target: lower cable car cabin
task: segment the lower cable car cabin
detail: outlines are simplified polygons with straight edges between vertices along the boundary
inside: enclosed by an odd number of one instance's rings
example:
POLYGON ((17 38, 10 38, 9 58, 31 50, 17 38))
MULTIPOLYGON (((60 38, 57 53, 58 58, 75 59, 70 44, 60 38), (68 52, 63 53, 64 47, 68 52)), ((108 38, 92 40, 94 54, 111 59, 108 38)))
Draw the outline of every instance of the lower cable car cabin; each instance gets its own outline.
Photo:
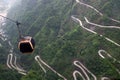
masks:
POLYGON ((18 47, 20 50, 20 52, 25 53, 32 53, 34 49, 35 45, 34 39, 32 37, 28 36, 23 38, 22 38, 19 43, 18 46, 18 47))

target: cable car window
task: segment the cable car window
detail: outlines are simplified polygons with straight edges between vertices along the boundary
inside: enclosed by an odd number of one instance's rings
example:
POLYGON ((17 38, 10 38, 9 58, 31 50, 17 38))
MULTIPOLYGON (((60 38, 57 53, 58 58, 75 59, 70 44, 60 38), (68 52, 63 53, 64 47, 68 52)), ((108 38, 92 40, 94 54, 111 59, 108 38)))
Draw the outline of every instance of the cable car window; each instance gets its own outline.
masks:
POLYGON ((29 53, 33 51, 32 47, 29 42, 25 43, 21 43, 20 46, 20 51, 23 53, 29 53))

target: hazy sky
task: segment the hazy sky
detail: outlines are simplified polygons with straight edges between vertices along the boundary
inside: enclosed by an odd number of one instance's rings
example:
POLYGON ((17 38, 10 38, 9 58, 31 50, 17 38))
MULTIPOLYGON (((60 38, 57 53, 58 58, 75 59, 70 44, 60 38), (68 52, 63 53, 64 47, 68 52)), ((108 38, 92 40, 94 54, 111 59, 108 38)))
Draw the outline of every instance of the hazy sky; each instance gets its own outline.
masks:
POLYGON ((7 10, 13 5, 15 1, 18 1, 16 0, 0 0, 0 15, 6 16, 7 14, 7 10))

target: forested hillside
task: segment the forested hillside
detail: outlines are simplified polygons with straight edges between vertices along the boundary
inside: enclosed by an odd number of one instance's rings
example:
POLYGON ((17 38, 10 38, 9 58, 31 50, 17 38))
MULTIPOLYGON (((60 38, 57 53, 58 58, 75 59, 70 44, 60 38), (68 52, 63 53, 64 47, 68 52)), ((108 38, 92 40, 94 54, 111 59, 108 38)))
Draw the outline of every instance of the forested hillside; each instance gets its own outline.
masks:
POLYGON ((21 23, 20 28, 24 36, 28 35, 34 37, 36 44, 34 52, 31 54, 24 54, 20 53, 17 47, 19 39, 18 32, 16 25, 12 22, 7 19, 3 29, 8 37, 7 36, 7 41, 0 40, 1 45, 0 48, 0 80, 66 80, 84 80, 83 76, 85 76, 85 80, 89 80, 87 77, 88 75, 91 80, 102 80, 103 77, 107 77, 111 80, 116 80, 120 79, 120 57, 119 59, 120 53, 120 26, 120 7, 120 0, 80 0, 82 1, 76 0, 18 0, 17 3, 13 5, 6 16, 21 23), (13 47, 13 53, 17 58, 17 64, 27 71, 27 75, 23 75, 19 74, 16 70, 10 69, 6 66, 7 56, 10 52, 11 46, 8 46, 10 40, 13 47), (46 71, 46 74, 35 59, 35 55, 39 55, 43 61, 44 61, 61 75, 56 74, 46 66, 47 65, 42 64, 46 71), (87 72, 87 70, 80 67, 81 64, 85 66, 89 71, 87 72), (75 61, 79 61, 76 66, 75 61), (86 76, 85 71, 89 74, 86 76), (93 73, 96 77, 92 76, 93 73), (64 79, 60 75, 64 76, 64 79), (77 77, 77 79, 74 78, 77 77), (81 71, 81 76, 80 74, 81 71))

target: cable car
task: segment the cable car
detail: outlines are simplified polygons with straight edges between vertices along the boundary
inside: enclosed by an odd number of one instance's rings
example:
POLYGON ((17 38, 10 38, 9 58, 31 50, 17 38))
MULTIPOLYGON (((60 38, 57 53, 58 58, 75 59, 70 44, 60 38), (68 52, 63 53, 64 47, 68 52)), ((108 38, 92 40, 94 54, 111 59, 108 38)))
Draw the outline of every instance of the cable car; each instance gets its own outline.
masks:
POLYGON ((20 51, 20 52, 25 53, 32 53, 34 49, 35 45, 34 39, 32 37, 28 36, 25 37, 20 39, 19 44, 18 42, 18 47, 20 51))
POLYGON ((13 22, 16 23, 18 30, 19 34, 19 38, 20 40, 18 44, 18 49, 19 47, 20 52, 25 53, 32 53, 34 51, 35 43, 34 39, 33 38, 29 36, 23 37, 21 33, 20 27, 18 27, 22 24, 20 22, 13 20, 4 16, 0 15, 0 16, 13 22))

